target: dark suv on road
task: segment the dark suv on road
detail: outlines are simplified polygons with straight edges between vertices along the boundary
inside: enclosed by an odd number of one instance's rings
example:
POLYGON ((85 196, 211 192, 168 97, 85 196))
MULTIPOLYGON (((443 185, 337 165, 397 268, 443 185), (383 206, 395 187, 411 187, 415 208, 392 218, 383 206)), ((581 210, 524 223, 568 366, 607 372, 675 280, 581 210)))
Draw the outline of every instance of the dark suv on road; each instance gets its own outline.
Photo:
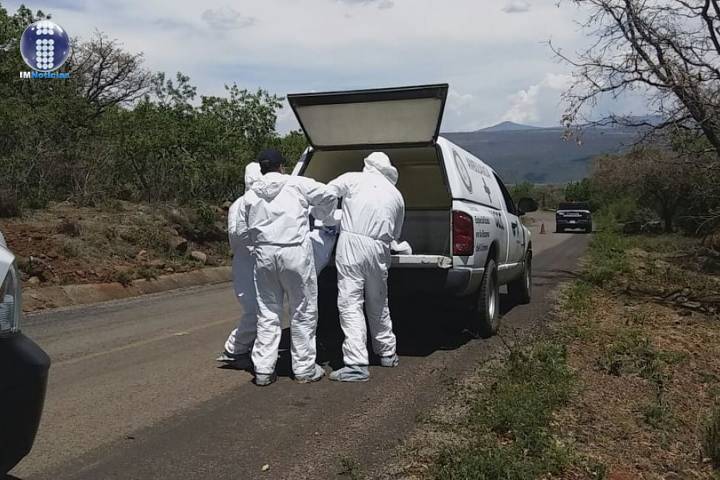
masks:
POLYGON ((39 424, 44 402, 50 360, 46 353, 31 340, 20 332, 19 324, 21 317, 21 296, 20 277, 14 256, 7 248, 2 233, 0 233, 0 478, 17 464, 31 450, 39 424))
POLYGON ((556 232, 562 233, 567 229, 581 229, 588 233, 592 232, 592 216, 587 202, 564 202, 559 204, 556 214, 556 232))

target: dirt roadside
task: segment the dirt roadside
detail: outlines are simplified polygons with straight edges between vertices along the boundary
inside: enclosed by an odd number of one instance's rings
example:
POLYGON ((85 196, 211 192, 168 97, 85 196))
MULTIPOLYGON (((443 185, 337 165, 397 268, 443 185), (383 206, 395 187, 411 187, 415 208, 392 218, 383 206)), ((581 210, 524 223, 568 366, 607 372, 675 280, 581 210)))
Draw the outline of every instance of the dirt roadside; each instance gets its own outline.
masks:
POLYGON ((21 217, 0 220, 0 227, 10 248, 16 256, 25 289, 92 284, 118 284, 130 286, 135 279, 153 280, 163 276, 194 271, 209 267, 227 266, 230 262, 226 225, 226 208, 204 204, 183 208, 168 204, 153 205, 113 201, 104 206, 80 207, 67 202, 50 204, 46 209, 29 211, 21 217))
MULTIPOLYGON (((713 465, 720 466, 720 298, 720 254, 701 247, 697 241, 676 236, 626 237, 610 232, 596 236, 585 260, 582 275, 565 283, 557 293, 552 321, 542 333, 519 348, 511 346, 493 361, 478 367, 452 388, 443 402, 422 421, 397 450, 393 461, 372 473, 369 478, 400 479, 504 478, 509 479, 542 478, 581 479, 717 479, 713 465)), ((347 469, 362 478, 356 465, 347 469)))

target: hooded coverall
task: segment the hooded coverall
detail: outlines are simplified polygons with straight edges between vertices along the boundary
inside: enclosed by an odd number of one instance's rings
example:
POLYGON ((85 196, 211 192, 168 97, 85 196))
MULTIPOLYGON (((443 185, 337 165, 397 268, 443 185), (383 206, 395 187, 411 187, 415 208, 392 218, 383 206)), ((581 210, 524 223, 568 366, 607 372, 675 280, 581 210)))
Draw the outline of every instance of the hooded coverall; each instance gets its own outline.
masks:
POLYGON ((245 216, 251 243, 254 247, 255 267, 255 283, 258 303, 257 334, 252 352, 252 360, 257 374, 273 375, 278 356, 278 349, 281 336, 281 319, 284 295, 288 296, 291 319, 291 346, 292 370, 296 377, 314 375, 316 371, 316 330, 318 317, 317 302, 317 282, 312 245, 309 239, 309 212, 311 207, 320 220, 332 216, 338 199, 327 186, 308 178, 270 172, 252 186, 255 197, 245 205, 245 216))
POLYGON ((249 353, 255 339, 257 312, 257 303, 253 272, 254 264, 254 259, 251 253, 251 247, 245 222, 238 214, 244 211, 246 199, 255 196, 250 189, 253 183, 262 177, 259 163, 252 162, 247 165, 245 171, 245 194, 237 199, 230 207, 228 213, 228 232, 231 249, 233 253, 232 270, 234 291, 242 311, 238 326, 230 334, 225 344, 225 351, 233 355, 249 353))
POLYGON ((391 259, 390 243, 399 240, 404 219, 404 200, 395 186, 398 175, 386 154, 376 152, 366 158, 364 172, 353 172, 342 175, 328 184, 342 201, 342 218, 335 259, 338 276, 338 304, 341 326, 345 336, 343 347, 344 364, 349 367, 365 367, 370 363, 366 346, 367 334, 363 303, 367 313, 373 349, 381 357, 395 356, 396 350, 396 340, 393 332, 387 297, 387 280, 391 259))

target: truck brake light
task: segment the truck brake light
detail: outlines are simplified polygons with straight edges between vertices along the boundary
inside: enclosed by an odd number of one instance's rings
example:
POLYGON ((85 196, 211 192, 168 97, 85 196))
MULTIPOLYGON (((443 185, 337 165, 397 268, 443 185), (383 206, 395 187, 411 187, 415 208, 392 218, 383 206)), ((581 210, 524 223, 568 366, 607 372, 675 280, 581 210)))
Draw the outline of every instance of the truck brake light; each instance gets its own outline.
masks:
POLYGON ((460 256, 471 256, 474 252, 474 237, 473 220, 471 216, 463 212, 453 211, 452 216, 453 246, 453 255, 460 256))

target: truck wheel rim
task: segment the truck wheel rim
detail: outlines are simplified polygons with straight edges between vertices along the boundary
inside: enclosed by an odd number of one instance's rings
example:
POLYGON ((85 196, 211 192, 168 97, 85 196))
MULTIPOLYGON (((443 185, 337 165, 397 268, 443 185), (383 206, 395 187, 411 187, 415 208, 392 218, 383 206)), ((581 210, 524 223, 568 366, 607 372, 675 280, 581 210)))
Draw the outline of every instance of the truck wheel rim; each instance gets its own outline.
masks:
POLYGON ((532 265, 529 261, 525 272, 525 279, 527 291, 529 292, 531 288, 531 265, 532 265))
POLYGON ((491 290, 488 303, 488 316, 491 320, 495 318, 497 299, 497 291, 494 279, 491 279, 489 283, 489 287, 491 290))

